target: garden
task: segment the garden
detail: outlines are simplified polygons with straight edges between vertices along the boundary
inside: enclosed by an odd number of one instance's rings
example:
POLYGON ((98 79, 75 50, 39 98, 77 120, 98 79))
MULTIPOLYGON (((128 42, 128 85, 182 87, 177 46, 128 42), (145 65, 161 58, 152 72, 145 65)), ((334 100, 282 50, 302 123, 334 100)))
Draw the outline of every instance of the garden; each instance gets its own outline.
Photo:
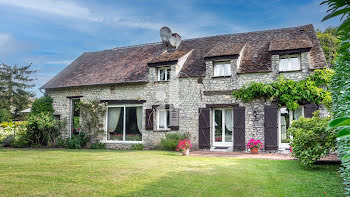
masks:
POLYGON ((307 168, 295 161, 252 159, 241 159, 209 157, 182 157, 180 153, 168 151, 138 151, 96 150, 82 149, 78 150, 60 149, 0 149, 0 195, 9 196, 340 196, 344 193, 340 175, 337 171, 338 165, 316 165, 311 168, 307 168))

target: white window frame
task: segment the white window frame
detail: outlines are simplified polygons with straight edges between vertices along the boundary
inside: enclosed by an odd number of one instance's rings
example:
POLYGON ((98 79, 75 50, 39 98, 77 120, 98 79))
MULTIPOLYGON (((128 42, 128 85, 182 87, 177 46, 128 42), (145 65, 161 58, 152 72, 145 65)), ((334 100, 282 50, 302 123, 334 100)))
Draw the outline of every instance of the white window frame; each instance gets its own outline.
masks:
MULTIPOLYGON (((108 105, 107 107, 107 111, 105 117, 105 136, 106 138, 105 143, 133 143, 138 144, 143 142, 143 135, 142 137, 142 141, 126 141, 125 139, 126 135, 126 112, 126 108, 129 107, 142 107, 142 111, 143 109, 143 105, 141 104, 128 104, 126 105, 108 105), (112 107, 117 107, 124 108, 123 119, 123 140, 108 140, 108 127, 107 129, 108 121, 108 108, 114 108, 112 107)), ((143 131, 143 123, 142 124, 142 129, 143 131)), ((142 134, 142 130, 141 132, 140 130, 141 136, 142 134)), ((143 117, 142 116, 142 120, 143 122, 143 117)))
MULTIPOLYGON (((285 150, 290 148, 290 144, 288 143, 281 143, 281 112, 282 108, 288 109, 285 107, 281 107, 280 109, 279 107, 278 114, 278 142, 279 146, 278 144, 280 150, 285 150)), ((289 111, 289 118, 290 124, 289 122, 290 126, 294 120, 293 121, 293 117, 294 111, 289 111)), ((306 117, 304 115, 304 106, 300 105, 300 106, 302 109, 302 117, 306 117)), ((290 139, 293 139, 292 135, 291 137, 290 135, 290 139)))
POLYGON ((233 123, 232 126, 232 140, 233 141, 229 142, 224 141, 226 140, 225 136, 226 132, 222 132, 222 137, 223 141, 221 142, 216 142, 215 139, 215 111, 217 110, 221 110, 222 112, 222 131, 225 131, 226 124, 226 120, 225 116, 226 116, 225 110, 232 110, 232 121, 234 117, 234 113, 232 108, 216 108, 212 110, 212 119, 213 117, 212 126, 213 124, 212 128, 213 144, 214 147, 218 147, 222 146, 226 147, 229 146, 233 147, 234 127, 233 123))
POLYGON ((169 117, 170 115, 170 110, 168 109, 157 109, 157 130, 170 130, 170 128, 167 122, 168 115, 169 117), (165 128, 161 128, 158 126, 160 126, 159 122, 160 124, 159 118, 160 120, 159 116, 160 118, 160 113, 158 113, 162 111, 169 112, 164 114, 166 114, 165 121, 164 126, 165 124, 165 128))
POLYGON ((285 72, 292 71, 297 71, 301 70, 301 55, 299 54, 293 54, 291 55, 284 55, 280 56, 279 69, 279 71, 285 72), (298 58, 299 64, 299 68, 297 69, 292 69, 291 57, 292 58, 298 58), (281 67, 281 59, 288 59, 288 69, 286 70, 282 70, 281 67))
MULTIPOLYGON (((214 61, 213 64, 213 76, 216 77, 224 77, 231 76, 232 74, 232 68, 231 61, 225 60, 227 61, 214 61), (229 73, 225 75, 226 74, 222 75, 215 75, 215 67, 218 65, 225 65, 228 64, 230 69, 229 68, 230 72, 229 73)), ((223 67, 222 69, 224 69, 223 67)))
POLYGON ((159 67, 157 70, 158 75, 157 73, 158 82, 159 81, 169 81, 171 77, 171 67, 169 66, 165 66, 167 67, 159 67), (168 75, 166 74, 165 75, 165 80, 161 80, 160 77, 160 72, 162 70, 166 70, 164 71, 167 73, 169 69, 169 79, 168 80, 168 75))

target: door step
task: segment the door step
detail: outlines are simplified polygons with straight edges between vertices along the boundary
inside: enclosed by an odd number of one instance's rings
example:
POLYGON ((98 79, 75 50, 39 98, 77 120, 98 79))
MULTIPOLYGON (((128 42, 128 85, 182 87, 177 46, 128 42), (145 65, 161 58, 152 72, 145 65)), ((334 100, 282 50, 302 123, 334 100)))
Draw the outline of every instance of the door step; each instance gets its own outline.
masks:
POLYGON ((212 147, 211 146, 210 151, 223 152, 232 152, 233 151, 233 147, 228 147, 230 146, 226 147, 220 147, 222 146, 218 147, 212 147))

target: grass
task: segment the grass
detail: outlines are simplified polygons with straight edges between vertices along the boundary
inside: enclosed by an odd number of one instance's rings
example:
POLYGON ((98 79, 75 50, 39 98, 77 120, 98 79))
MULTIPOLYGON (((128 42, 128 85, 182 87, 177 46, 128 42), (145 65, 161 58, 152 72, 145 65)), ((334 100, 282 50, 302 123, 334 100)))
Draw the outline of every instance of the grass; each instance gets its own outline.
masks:
POLYGON ((122 151, 100 150, 66 150, 62 149, 45 150, 23 149, 10 149, 0 148, 0 196, 341 196, 343 192, 342 179, 337 171, 338 165, 319 165, 309 169, 304 167, 296 161, 257 160, 251 159, 216 158, 192 157, 181 157, 179 153, 160 151, 122 151))

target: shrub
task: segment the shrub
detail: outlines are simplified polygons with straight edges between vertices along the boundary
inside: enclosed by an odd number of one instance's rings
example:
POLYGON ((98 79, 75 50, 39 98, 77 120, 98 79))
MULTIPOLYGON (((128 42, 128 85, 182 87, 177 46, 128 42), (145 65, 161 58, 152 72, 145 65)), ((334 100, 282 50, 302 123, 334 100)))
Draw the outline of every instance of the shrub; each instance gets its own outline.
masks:
POLYGON ((59 131, 62 126, 63 126, 63 122, 54 119, 53 115, 49 113, 41 113, 37 115, 32 115, 28 118, 27 131, 27 135, 30 145, 35 146, 40 145, 45 146, 54 144, 55 139, 59 136, 59 131))
POLYGON ((184 140, 189 138, 187 133, 185 134, 180 134, 174 133, 176 134, 167 134, 164 136, 166 137, 161 139, 160 147, 159 148, 163 150, 174 151, 176 151, 179 140, 184 140))
POLYGON ((64 139, 60 138, 58 138, 57 141, 57 147, 62 148, 64 148, 66 145, 66 141, 64 139))
POLYGON ((330 122, 330 117, 324 118, 319 117, 319 112, 316 112, 312 118, 306 118, 302 117, 298 120, 293 122, 291 126, 288 131, 293 137, 291 144, 292 149, 291 150, 293 157, 297 158, 302 164, 310 166, 319 159, 328 155, 330 151, 335 149, 336 145, 336 131, 332 129, 327 130, 328 123, 330 122))
POLYGON ((143 150, 144 148, 143 144, 132 144, 131 146, 131 150, 143 150))
POLYGON ((90 148, 93 149, 106 149, 106 144, 98 141, 96 141, 96 142, 91 144, 90 148))
POLYGON ((34 115, 38 115, 42 113, 53 113, 54 111, 52 104, 53 103, 53 99, 51 97, 47 96, 43 96, 43 97, 35 99, 35 100, 32 105, 31 110, 31 114, 34 115))
POLYGON ((1 136, 4 137, 10 135, 15 135, 16 132, 16 135, 21 133, 25 133, 27 129, 26 128, 27 122, 25 121, 21 121, 19 122, 2 122, 0 125, 3 128, 0 131, 0 138, 1 136))
POLYGON ((13 143, 15 139, 13 135, 9 135, 7 136, 2 140, 3 142, 3 146, 6 147, 10 147, 12 143, 12 141, 13 143))
POLYGON ((16 139, 11 143, 11 147, 18 148, 24 148, 29 147, 29 143, 27 139, 24 137, 20 137, 16 139))
POLYGON ((66 144, 66 148, 71 149, 78 149, 82 148, 86 146, 87 142, 89 142, 90 138, 83 132, 81 132, 77 135, 73 135, 72 138, 68 139, 67 138, 66 144))

